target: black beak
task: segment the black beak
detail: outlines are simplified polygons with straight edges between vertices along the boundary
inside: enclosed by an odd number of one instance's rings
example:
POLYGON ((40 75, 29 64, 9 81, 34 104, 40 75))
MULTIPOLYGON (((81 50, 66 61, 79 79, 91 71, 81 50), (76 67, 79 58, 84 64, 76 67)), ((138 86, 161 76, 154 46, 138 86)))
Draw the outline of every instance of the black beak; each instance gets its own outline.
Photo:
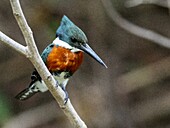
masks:
POLYGON ((79 46, 79 50, 80 49, 91 56, 93 58, 106 68, 107 68, 106 64, 102 61, 100 57, 92 50, 88 44, 83 44, 79 46))

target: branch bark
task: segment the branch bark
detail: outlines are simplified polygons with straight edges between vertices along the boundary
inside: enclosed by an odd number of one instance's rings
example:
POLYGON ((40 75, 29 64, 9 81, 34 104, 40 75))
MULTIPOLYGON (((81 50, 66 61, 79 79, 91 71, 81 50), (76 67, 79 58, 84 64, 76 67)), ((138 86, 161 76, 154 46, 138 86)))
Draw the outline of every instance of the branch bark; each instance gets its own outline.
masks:
POLYGON ((119 26, 129 32, 135 35, 140 37, 151 41, 157 44, 166 48, 170 48, 170 39, 151 30, 144 28, 141 27, 130 22, 122 17, 112 6, 112 4, 110 0, 101 0, 106 11, 109 17, 119 26))
POLYGON ((34 39, 33 34, 29 26, 28 25, 21 8, 19 0, 10 0, 11 5, 12 7, 13 13, 25 39, 27 46, 25 47, 14 41, 1 32, 0 33, 0 40, 4 43, 11 47, 20 53, 21 53, 27 57, 32 63, 37 70, 40 75, 46 84, 49 90, 55 99, 58 103, 60 107, 68 118, 75 128, 87 128, 87 127, 83 121, 81 119, 73 107, 69 99, 66 105, 64 105, 64 98, 65 94, 64 93, 60 87, 56 87, 56 81, 46 67, 41 58, 37 49, 34 39))
POLYGON ((0 41, 1 41, 7 45, 8 46, 12 48, 20 53, 24 55, 26 55, 26 48, 27 47, 23 46, 12 39, 10 38, 0 31, 0 41))

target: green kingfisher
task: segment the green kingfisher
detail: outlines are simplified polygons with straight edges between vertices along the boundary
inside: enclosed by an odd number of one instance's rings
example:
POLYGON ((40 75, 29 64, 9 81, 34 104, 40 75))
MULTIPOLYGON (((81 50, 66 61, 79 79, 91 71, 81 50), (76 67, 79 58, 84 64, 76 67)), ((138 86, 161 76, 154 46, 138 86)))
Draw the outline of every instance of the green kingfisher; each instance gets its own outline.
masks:
MULTIPOLYGON (((59 27, 56 32, 56 37, 54 41, 45 48, 41 55, 41 57, 43 61, 55 79, 56 81, 56 86, 59 85, 65 93, 65 103, 67 103, 68 98, 68 94, 66 90, 66 86, 69 80, 69 79, 79 67, 81 64, 83 60, 83 52, 87 53, 88 54, 97 61, 105 67, 107 68, 106 64, 102 61, 98 55, 93 51, 87 43, 88 43, 87 37, 86 36, 83 31, 72 22, 68 17, 64 15, 62 19, 59 27)), ((46 92, 48 89, 45 84, 36 70, 34 70, 31 76, 31 81, 28 87, 19 93, 16 97, 17 99, 21 100, 25 100, 29 98, 38 92, 46 92)))

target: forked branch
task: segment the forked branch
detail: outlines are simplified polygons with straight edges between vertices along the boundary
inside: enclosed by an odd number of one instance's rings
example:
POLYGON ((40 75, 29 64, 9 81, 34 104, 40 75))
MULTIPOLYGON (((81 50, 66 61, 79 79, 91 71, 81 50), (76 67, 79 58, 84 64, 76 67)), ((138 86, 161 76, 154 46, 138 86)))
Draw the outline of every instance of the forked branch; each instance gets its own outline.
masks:
POLYGON ((87 128, 87 127, 83 121, 81 119, 73 107, 69 99, 66 105, 64 105, 64 93, 60 87, 55 88, 57 87, 55 85, 56 83, 50 72, 48 70, 42 60, 37 49, 34 39, 33 34, 29 26, 28 25, 21 8, 19 0, 10 0, 11 5, 12 7, 13 13, 20 28, 24 37, 25 41, 27 46, 24 46, 13 40, 1 32, 0 33, 0 41, 1 41, 11 47, 15 50, 24 55, 30 60, 42 78, 46 84, 49 90, 64 112, 65 114, 68 118, 75 128, 87 128))
POLYGON ((26 52, 26 47, 22 45, 10 38, 0 31, 0 41, 1 41, 7 45, 8 46, 12 48, 22 54, 24 55, 28 54, 26 52))
POLYGON ((169 48, 170 48, 170 39, 153 31, 139 26, 132 23, 125 19, 116 11, 112 5, 112 2, 109 0, 101 0, 106 11, 109 17, 119 26, 132 34, 133 34, 142 38, 152 41, 152 42, 164 47, 169 48))

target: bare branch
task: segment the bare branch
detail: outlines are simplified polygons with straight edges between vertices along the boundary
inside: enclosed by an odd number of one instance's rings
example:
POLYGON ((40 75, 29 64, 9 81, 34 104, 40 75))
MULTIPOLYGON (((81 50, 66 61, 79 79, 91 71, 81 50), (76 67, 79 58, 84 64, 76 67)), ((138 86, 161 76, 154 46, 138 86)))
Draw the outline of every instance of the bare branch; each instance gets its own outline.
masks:
POLYGON ((167 4, 169 11, 169 15, 170 13, 170 0, 167 0, 167 4))
POLYGON ((110 18, 119 26, 129 32, 137 36, 144 38, 153 42, 161 46, 168 48, 170 48, 170 39, 164 36, 154 32, 151 30, 143 28, 132 23, 128 21, 122 17, 121 16, 112 6, 112 4, 110 0, 101 0, 106 11, 110 18))
MULTIPOLYGON (((38 50, 36 48, 35 42, 33 36, 33 34, 30 27, 28 25, 23 13, 20 5, 19 0, 10 0, 11 5, 12 7, 13 13, 19 26, 21 30, 25 40, 28 47, 28 50, 32 50, 29 52, 33 52, 37 51, 37 55, 38 54, 38 50), (33 47, 37 50, 35 50, 31 47, 33 47)), ((32 53, 31 55, 30 53, 28 57, 31 57, 32 53)))
POLYGON ((10 0, 11 5, 13 10, 13 13, 23 34, 25 40, 27 45, 27 46, 24 50, 24 47, 15 42, 14 42, 11 38, 9 42, 9 38, 2 33, 0 34, 2 35, 1 40, 6 44, 7 44, 12 47, 19 52, 25 55, 29 58, 46 84, 49 90, 59 104, 59 105, 62 109, 68 118, 75 128, 88 128, 78 115, 71 103, 69 99, 67 103, 63 108, 64 98, 65 94, 64 93, 60 87, 56 88, 56 83, 50 72, 48 70, 42 60, 39 54, 36 46, 35 43, 32 32, 30 28, 27 23, 23 13, 20 5, 19 0, 10 0), (18 50, 17 48, 21 48, 20 47, 22 48, 18 50), (16 46, 13 46, 14 45, 16 46))
POLYGON ((167 0, 128 0, 125 2, 125 6, 128 7, 133 7, 138 6, 142 4, 152 4, 164 7, 169 8, 169 6, 167 2, 170 0, 165 1, 167 0))
POLYGON ((26 47, 22 45, 10 38, 0 31, 0 41, 1 41, 15 50, 24 55, 26 55, 26 47))

